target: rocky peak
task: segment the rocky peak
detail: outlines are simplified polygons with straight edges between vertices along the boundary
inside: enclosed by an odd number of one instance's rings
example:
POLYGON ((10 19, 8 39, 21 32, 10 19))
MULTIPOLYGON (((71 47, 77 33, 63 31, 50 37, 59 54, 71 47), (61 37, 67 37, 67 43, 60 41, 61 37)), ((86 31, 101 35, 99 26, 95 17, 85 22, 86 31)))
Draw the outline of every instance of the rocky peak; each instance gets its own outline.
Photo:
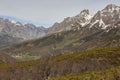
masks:
POLYGON ((76 16, 74 17, 78 18, 83 19, 83 18, 87 20, 91 19, 92 16, 90 14, 88 9, 85 9, 81 11, 80 14, 79 14, 76 16))
POLYGON ((120 11, 120 7, 115 5, 116 4, 110 4, 106 6, 102 11, 103 11, 106 12, 104 11, 111 12, 116 11, 120 11))
POLYGON ((81 10, 80 14, 77 15, 72 17, 68 17, 64 19, 61 23, 56 23, 50 28, 48 33, 50 34, 53 33, 59 32, 66 31, 77 28, 79 29, 79 27, 83 27, 88 23, 89 23, 92 17, 89 13, 89 11, 90 10, 86 9, 82 11, 81 10))
POLYGON ((102 17, 100 18, 105 17, 110 17, 114 18, 114 15, 120 15, 120 7, 113 4, 110 4, 106 6, 103 10, 99 11, 95 14, 95 17, 102 17))
POLYGON ((84 10, 80 12, 80 16, 82 17, 86 17, 86 16, 91 14, 89 14, 89 10, 88 9, 84 9, 84 10))
MULTIPOLYGON (((106 29, 108 26, 108 29, 110 25, 112 25, 118 21, 120 21, 120 7, 113 4, 111 4, 107 5, 103 10, 97 12, 92 19, 90 23, 92 25, 89 27, 95 26, 95 24, 97 28, 101 28, 102 25, 102 29, 106 29), (97 23, 99 25, 96 25, 97 23)), ((113 27, 114 27, 114 26, 113 25, 113 27)))

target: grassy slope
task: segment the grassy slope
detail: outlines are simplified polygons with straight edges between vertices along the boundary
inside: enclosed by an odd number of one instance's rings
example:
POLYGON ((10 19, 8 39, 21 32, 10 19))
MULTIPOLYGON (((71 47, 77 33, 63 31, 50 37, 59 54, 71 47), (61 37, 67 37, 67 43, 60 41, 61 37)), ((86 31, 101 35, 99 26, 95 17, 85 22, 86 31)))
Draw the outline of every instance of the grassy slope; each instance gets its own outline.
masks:
MULTIPOLYGON (((90 50, 82 52, 72 53, 67 54, 63 54, 50 58, 50 60, 48 60, 49 63, 53 65, 56 64, 60 63, 61 62, 70 61, 68 62, 82 61, 86 59, 98 59, 99 60, 100 59, 104 61, 108 61, 114 65, 120 65, 120 47, 113 47, 109 48, 99 49, 94 50, 90 50)), ((12 63, 1 64, 0 68, 5 65, 9 65, 15 67, 13 66, 22 64, 24 67, 24 63, 26 66, 26 64, 30 65, 34 63, 35 64, 37 64, 42 61, 44 63, 45 60, 46 62, 46 59, 38 59, 40 60, 30 61, 21 62, 10 64, 12 63)), ((9 67, 10 66, 6 67, 9 68, 9 67)))
POLYGON ((91 72, 87 72, 82 74, 74 74, 60 77, 52 78, 49 80, 120 80, 120 66, 118 67, 116 67, 105 70, 91 72))
MULTIPOLYGON (((120 47, 112 47, 114 48, 109 48, 94 50, 90 50, 78 53, 65 54, 56 56, 46 60, 47 59, 43 59, 34 61, 24 62, 14 63, 0 64, 0 75, 0 79, 8 79, 12 80, 13 78, 16 80, 17 80, 20 78, 21 78, 19 75, 23 76, 21 77, 24 78, 20 80, 28 80, 29 78, 29 77, 34 80, 43 80, 48 77, 51 76, 53 80, 70 80, 73 78, 74 78, 73 80, 83 80, 90 77, 91 78, 86 80, 101 80, 101 78, 106 78, 102 80, 111 80, 111 78, 111 77, 115 77, 119 76, 120 68, 119 69, 120 63, 120 47), (97 61, 97 63, 101 62, 100 65, 98 65, 95 63, 90 64, 91 61, 95 61, 93 60, 97 61), (81 67, 87 67, 87 69, 83 71, 81 71, 81 67), (74 63, 78 63, 76 64, 79 65, 84 64, 81 66, 77 66, 76 68, 74 64, 74 63), (95 64, 95 68, 91 69, 90 65, 91 66, 94 66, 95 64), (1 74, 4 74, 2 71, 3 71, 4 69, 5 75, 4 76, 2 75, 1 77, 1 74), (58 76, 63 76, 65 77, 55 78, 55 77, 58 76), (69 72, 68 69, 73 70, 69 72), (84 61, 87 61, 85 65, 84 62, 84 61), (74 67, 69 66, 72 65, 74 66, 74 67), (107 65, 108 67, 105 66, 107 65), (97 68, 99 69, 94 69, 97 68), (74 72, 77 71, 79 72, 74 72), (74 75, 77 74, 79 75, 74 75), (69 76, 64 76, 67 75, 69 76), (87 64, 89 65, 86 65, 87 64), (104 70, 106 71, 103 71, 104 70), (6 75, 8 76, 5 76, 6 75), (14 77, 11 77, 12 76, 14 77), (53 79, 54 78, 56 79, 53 79), (91 79, 92 78, 94 79, 91 79)), ((114 79, 112 79, 112 80, 116 80, 114 79)))
POLYGON ((102 61, 107 61, 107 60, 114 65, 116 66, 113 67, 108 69, 95 71, 89 71, 84 73, 78 74, 70 74, 65 76, 55 77, 54 77, 49 80, 120 80, 120 65, 119 67, 120 63, 120 47, 115 47, 117 48, 111 48, 101 49, 89 51, 86 51, 80 54, 78 53, 74 54, 70 54, 59 56, 53 59, 53 62, 56 63, 67 61, 81 61, 88 58, 92 58, 92 59, 96 58, 101 59, 105 59, 102 61))
POLYGON ((52 59, 52 63, 56 63, 64 61, 72 61, 79 60, 83 60, 88 58, 89 59, 95 59, 93 58, 98 59, 100 58, 101 60, 103 58, 105 60, 109 60, 111 62, 115 62, 117 64, 118 63, 119 65, 120 61, 119 63, 120 59, 119 60, 120 56, 120 47, 115 47, 111 48, 113 47, 109 48, 99 49, 94 50, 90 50, 82 52, 68 54, 60 55, 61 56, 56 56, 56 57, 52 59))

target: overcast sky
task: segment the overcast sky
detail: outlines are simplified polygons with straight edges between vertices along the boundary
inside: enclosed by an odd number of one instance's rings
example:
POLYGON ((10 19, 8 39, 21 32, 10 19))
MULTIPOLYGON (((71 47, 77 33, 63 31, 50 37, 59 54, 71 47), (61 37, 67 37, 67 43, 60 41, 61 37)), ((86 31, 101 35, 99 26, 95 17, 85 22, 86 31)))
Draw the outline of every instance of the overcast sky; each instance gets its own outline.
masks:
POLYGON ((103 9, 106 5, 111 4, 115 4, 119 6, 120 6, 120 0, 0 0, 0 15, 3 15, 12 16, 25 19, 34 21, 38 22, 42 25, 47 27, 52 25, 53 23, 62 21, 65 17, 74 16, 80 13, 81 10, 85 9, 89 9, 91 14, 93 14, 97 12, 99 10, 103 9))

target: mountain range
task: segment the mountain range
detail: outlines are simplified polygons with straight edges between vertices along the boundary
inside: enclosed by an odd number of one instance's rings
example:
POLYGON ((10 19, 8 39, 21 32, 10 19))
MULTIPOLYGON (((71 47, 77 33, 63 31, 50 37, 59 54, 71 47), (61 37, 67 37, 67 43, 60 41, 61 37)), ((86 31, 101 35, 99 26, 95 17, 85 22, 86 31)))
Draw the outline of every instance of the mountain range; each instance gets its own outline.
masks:
POLYGON ((31 24, 23 24, 19 22, 13 22, 7 19, 0 18, 0 39, 1 45, 7 45, 2 47, 1 46, 0 50, 2 58, 0 67, 0 79, 7 80, 7 79, 12 80, 19 80, 17 79, 24 80, 120 80, 120 25, 120 6, 117 6, 113 4, 109 4, 103 9, 99 11, 94 15, 91 15, 88 9, 86 9, 82 11, 77 15, 72 17, 68 17, 63 20, 63 21, 59 23, 55 23, 52 27, 48 28, 40 27, 36 27, 35 25, 31 24), (12 44, 13 45, 8 45, 8 44, 12 44), (7 75, 2 75, 2 74, 6 74, 7 75))
POLYGON ((30 20, 27 20, 25 19, 12 16, 10 16, 0 15, 0 18, 7 19, 8 19, 13 22, 19 22, 23 24, 29 24, 27 23, 32 24, 33 24, 37 26, 43 25, 38 22, 30 20))
POLYGON ((0 43, 2 47, 2 45, 11 44, 18 43, 26 40, 35 39, 45 36, 48 30, 48 29, 41 26, 42 27, 36 27, 35 25, 31 24, 22 24, 21 22, 17 22, 11 21, 8 19, 0 18, 0 43))
MULTIPOLYGON (((94 27, 100 29, 98 28, 103 29, 111 28, 109 27, 120 22, 120 7, 113 4, 110 4, 106 6, 103 10, 99 11, 93 16, 88 12, 90 11, 86 9, 80 12, 81 13, 73 17, 68 17, 64 19, 65 20, 60 23, 55 23, 51 29, 50 29, 49 33, 54 33, 63 31, 70 30, 76 28, 81 29, 79 28, 87 27, 85 26, 89 25, 89 28, 92 29, 94 27)), ((118 26, 113 26, 116 27, 118 26)))
POLYGON ((94 16, 90 15, 89 10, 86 9, 80 12, 81 13, 77 15, 72 17, 68 17, 64 19, 61 23, 55 23, 52 27, 48 28, 40 27, 36 27, 35 25, 31 24, 23 24, 19 22, 13 23, 7 19, 2 19, 1 17, 0 23, 1 27, 0 31, 1 35, 1 45, 7 43, 13 44, 16 43, 20 43, 13 46, 11 50, 13 51, 9 51, 6 53, 10 53, 12 55, 17 56, 29 54, 27 55, 31 56, 29 55, 40 57, 52 55, 56 55, 66 53, 77 52, 85 50, 100 48, 114 46, 119 46, 120 44, 120 7, 113 4, 109 4, 102 10, 97 12, 94 16), (26 42, 21 43, 22 42, 20 41, 24 41, 26 42), (26 41, 27 40, 31 40, 30 41, 26 41), (42 37, 44 38, 39 38, 42 37), (31 48, 32 50, 29 49, 31 48), (16 49, 17 47, 17 51, 16 49))

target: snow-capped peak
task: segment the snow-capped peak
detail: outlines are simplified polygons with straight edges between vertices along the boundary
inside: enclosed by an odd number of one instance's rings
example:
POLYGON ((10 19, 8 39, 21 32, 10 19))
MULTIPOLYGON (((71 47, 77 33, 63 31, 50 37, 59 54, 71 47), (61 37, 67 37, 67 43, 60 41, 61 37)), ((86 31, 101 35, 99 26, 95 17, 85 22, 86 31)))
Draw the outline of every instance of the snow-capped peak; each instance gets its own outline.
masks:
POLYGON ((80 16, 84 17, 88 15, 89 15, 89 10, 87 9, 83 9, 85 10, 81 11, 80 16))
POLYGON ((116 4, 110 4, 108 5, 101 11, 106 12, 112 12, 116 11, 119 12, 120 11, 120 7, 115 5, 116 4))
POLYGON ((98 28, 103 29, 109 28, 109 25, 113 25, 113 24, 117 22, 115 21, 119 21, 120 17, 119 19, 120 13, 120 7, 113 4, 110 4, 107 6, 102 10, 97 12, 91 20, 90 25, 89 29, 90 28, 94 27, 98 28))
POLYGON ((86 20, 90 20, 92 18, 92 14, 91 16, 88 9, 85 9, 81 11, 79 15, 75 16, 78 17, 80 17, 86 19, 86 20))
POLYGON ((75 16, 76 17, 80 19, 79 25, 80 23, 81 27, 83 27, 89 23, 93 16, 91 15, 90 14, 88 9, 85 9, 81 11, 79 15, 75 16))

